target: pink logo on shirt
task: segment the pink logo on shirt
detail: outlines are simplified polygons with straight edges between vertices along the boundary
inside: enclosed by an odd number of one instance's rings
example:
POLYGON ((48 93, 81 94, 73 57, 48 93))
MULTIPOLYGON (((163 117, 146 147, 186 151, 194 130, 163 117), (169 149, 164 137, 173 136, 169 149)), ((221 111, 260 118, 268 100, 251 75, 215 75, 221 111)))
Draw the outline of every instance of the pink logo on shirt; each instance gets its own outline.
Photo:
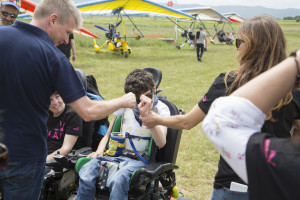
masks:
POLYGON ((60 127, 58 128, 53 129, 53 132, 49 131, 48 132, 48 137, 50 138, 59 140, 61 137, 64 130, 65 123, 62 123, 60 120, 60 127))
POLYGON ((207 97, 205 95, 202 100, 203 100, 203 102, 207 101, 207 97))
POLYGON ((264 150, 265 158, 267 159, 267 163, 268 162, 275 167, 276 167, 276 165, 272 160, 272 158, 274 158, 276 154, 276 151, 274 150, 270 150, 270 154, 268 154, 269 150, 270 143, 270 139, 266 139, 264 142, 264 150))
POLYGON ((73 129, 73 130, 78 131, 79 130, 79 126, 78 126, 74 128, 73 129))

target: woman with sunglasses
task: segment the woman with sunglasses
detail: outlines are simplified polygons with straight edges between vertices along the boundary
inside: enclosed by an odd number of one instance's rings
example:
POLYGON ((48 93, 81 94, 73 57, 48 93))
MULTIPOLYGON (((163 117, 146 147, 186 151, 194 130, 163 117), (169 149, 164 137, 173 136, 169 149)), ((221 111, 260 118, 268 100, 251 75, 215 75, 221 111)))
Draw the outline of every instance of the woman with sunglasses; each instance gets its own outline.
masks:
POLYGON ((300 159, 299 155, 300 145, 299 137, 292 138, 277 138, 271 133, 260 131, 269 113, 278 102, 285 98, 287 93, 294 87, 299 90, 300 84, 300 51, 292 52, 291 56, 271 69, 250 81, 227 97, 221 97, 214 101, 202 125, 205 134, 228 163, 243 180, 249 184, 250 200, 286 200, 299 199, 300 193, 299 187, 300 183, 300 159), (265 97, 262 100, 261 96, 265 97))
MULTIPOLYGON (((194 127, 202 121, 206 115, 213 101, 219 97, 229 95, 238 88, 242 86, 252 79, 276 65, 286 58, 286 47, 285 38, 282 30, 278 23, 272 18, 265 16, 259 16, 250 19, 241 24, 239 31, 239 37, 236 41, 236 46, 239 53, 238 57, 239 65, 235 70, 226 73, 222 73, 216 78, 214 82, 200 102, 189 112, 185 115, 181 115, 168 117, 161 117, 152 112, 147 116, 141 117, 142 121, 148 128, 158 124, 164 125, 171 128, 180 129, 190 129, 194 127)), ((300 116, 300 93, 295 91, 291 91, 283 98, 282 98, 268 115, 262 130, 270 133, 277 137, 290 137, 290 131, 294 120, 300 116)), ((247 190, 247 186, 236 174, 224 160, 221 156, 214 182, 214 188, 211 200, 228 199, 233 200, 238 199, 242 200, 249 199, 247 190), (237 185, 238 189, 233 189, 233 185, 237 185)))

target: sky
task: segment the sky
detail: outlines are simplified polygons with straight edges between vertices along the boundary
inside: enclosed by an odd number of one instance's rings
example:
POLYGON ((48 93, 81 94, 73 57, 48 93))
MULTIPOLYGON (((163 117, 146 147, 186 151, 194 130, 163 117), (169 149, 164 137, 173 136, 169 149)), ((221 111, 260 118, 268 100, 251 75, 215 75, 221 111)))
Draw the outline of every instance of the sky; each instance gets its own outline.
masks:
MULTIPOLYGON (((209 6, 234 5, 253 6, 261 6, 269 8, 281 9, 290 8, 295 8, 300 9, 300 0, 205 0, 207 1, 199 0, 173 0, 173 3, 184 4, 199 4, 205 6, 205 5, 209 6)), ((167 2, 170 0, 153 0, 151 1, 158 2, 167 2)))

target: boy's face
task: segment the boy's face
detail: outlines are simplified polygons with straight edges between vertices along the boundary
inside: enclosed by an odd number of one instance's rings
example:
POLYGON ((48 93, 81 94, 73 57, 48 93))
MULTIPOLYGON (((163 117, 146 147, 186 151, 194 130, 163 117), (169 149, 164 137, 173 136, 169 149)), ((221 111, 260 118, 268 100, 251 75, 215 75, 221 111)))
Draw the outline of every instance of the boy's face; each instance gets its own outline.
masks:
MULTIPOLYGON (((154 91, 153 90, 149 90, 144 93, 143 94, 147 97, 151 99, 152 99, 153 102, 154 96, 154 91)), ((140 94, 137 98, 136 96, 136 101, 138 105, 141 101, 140 100, 140 96, 141 96, 140 94)))

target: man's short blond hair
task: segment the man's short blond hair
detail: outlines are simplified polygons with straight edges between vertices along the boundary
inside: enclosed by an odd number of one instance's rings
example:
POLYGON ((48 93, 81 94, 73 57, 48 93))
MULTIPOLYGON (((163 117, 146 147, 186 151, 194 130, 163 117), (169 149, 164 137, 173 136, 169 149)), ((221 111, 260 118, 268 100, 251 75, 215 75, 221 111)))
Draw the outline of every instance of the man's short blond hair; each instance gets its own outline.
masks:
POLYGON ((72 0, 42 0, 37 6, 34 12, 34 14, 33 18, 39 20, 37 19, 42 19, 51 15, 55 13, 58 17, 59 21, 61 24, 65 24, 69 22, 70 18, 70 17, 74 17, 76 26, 77 28, 81 28, 82 24, 82 19, 79 11, 72 0))

